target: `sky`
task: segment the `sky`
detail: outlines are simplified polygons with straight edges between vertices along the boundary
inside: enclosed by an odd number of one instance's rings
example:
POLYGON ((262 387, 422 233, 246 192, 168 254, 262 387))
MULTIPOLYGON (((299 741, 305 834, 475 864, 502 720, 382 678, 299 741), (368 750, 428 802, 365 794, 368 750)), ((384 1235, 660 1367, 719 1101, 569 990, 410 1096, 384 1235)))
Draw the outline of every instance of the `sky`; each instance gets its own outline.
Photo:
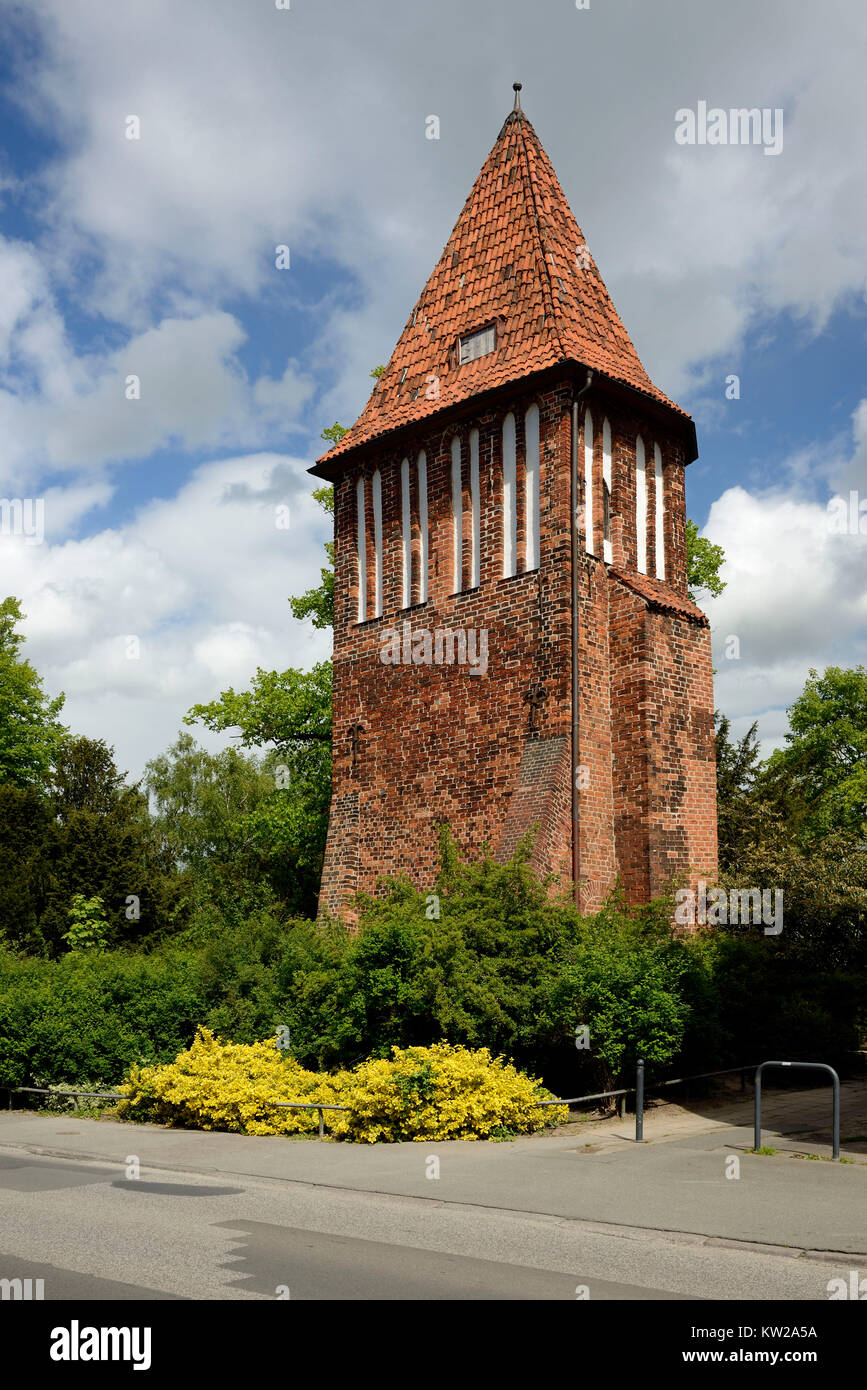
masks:
POLYGON ((323 426, 354 421, 369 396, 371 367, 386 362, 512 103, 512 81, 551 159, 616 306, 653 381, 696 417, 700 456, 687 470, 688 513, 726 553, 724 594, 706 603, 713 631, 717 705, 740 735, 757 719, 764 753, 779 744, 810 668, 867 662, 867 83, 867 8, 857 0, 727 0, 524 0, 146 0, 0 0, 0 498, 41 501, 45 536, 36 544, 37 509, 0 533, 0 592, 22 599, 27 652, 51 693, 66 692, 65 721, 75 732, 106 739, 133 778, 175 739, 189 706, 247 686, 255 670, 307 666, 329 655, 329 635, 293 618, 287 599, 317 583, 331 524, 310 495, 323 426), (759 144, 679 143, 677 113, 700 106, 781 112, 777 153, 759 144), (834 524, 828 502, 855 492, 854 525, 834 524))

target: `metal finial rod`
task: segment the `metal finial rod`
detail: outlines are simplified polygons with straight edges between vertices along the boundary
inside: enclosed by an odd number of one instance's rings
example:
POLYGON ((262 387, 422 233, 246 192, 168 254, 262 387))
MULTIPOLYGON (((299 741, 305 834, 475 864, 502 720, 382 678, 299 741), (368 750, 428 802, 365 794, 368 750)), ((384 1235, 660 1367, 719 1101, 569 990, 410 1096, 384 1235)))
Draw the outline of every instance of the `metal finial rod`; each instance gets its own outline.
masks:
POLYGON ((515 93, 513 111, 521 111, 520 94, 522 87, 522 83, 516 81, 513 85, 513 90, 515 93))

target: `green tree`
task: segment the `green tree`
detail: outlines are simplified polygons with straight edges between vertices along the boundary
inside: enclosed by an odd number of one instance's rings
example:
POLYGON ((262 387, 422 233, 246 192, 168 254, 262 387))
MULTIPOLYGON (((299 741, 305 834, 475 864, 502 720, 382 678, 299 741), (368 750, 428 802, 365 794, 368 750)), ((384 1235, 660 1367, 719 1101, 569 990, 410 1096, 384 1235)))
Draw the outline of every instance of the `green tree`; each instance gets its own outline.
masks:
POLYGON ((698 602, 698 594, 702 592, 714 597, 719 596, 726 587, 726 582, 720 578, 719 571, 725 559, 725 554, 722 546, 712 544, 709 540, 701 535, 697 523, 688 519, 686 525, 687 579, 689 596, 694 602, 698 602))
POLYGON ((107 944, 110 931, 110 926, 104 915, 102 899, 97 896, 88 899, 83 894, 74 894, 67 916, 72 920, 69 930, 63 934, 63 939, 67 941, 71 950, 104 950, 107 944))
POLYGON ((125 774, 118 771, 114 761, 114 750, 103 741, 80 736, 69 737, 57 752, 52 769, 51 786, 53 807, 58 818, 65 823, 75 812, 84 811, 103 816, 112 814, 120 799, 134 800, 136 790, 125 786, 125 774))
POLYGON ((56 752, 47 793, 0 782, 0 818, 4 827, 0 847, 0 939, 34 954, 52 956, 64 952, 70 902, 77 896, 101 899, 109 926, 108 945, 132 943, 174 930, 184 922, 184 883, 161 848, 143 792, 128 785, 114 763, 113 750, 101 740, 67 736, 56 752))
POLYGON ((57 719, 65 700, 63 693, 51 700, 43 691, 41 679, 29 661, 19 654, 25 638, 14 630, 23 617, 19 601, 10 595, 0 605, 0 782, 8 781, 22 788, 30 787, 43 788, 48 781, 52 759, 69 731, 57 719))
POLYGON ((788 711, 789 729, 785 736, 786 747, 772 753, 761 785, 769 798, 787 793, 797 803, 800 828, 808 838, 817 838, 836 828, 867 839, 867 668, 860 665, 853 668, 827 667, 821 676, 812 668, 803 691, 788 711))
POLYGON ((12 781, 0 782, 0 942, 37 955, 43 953, 45 944, 40 928, 50 876, 47 847, 52 821, 50 806, 42 791, 34 787, 21 788, 12 781))
POLYGON ((42 853, 45 870, 39 928, 47 949, 53 953, 60 948, 68 903, 75 894, 101 898, 110 928, 109 945, 131 944, 178 928, 186 918, 185 886, 164 849, 151 818, 147 799, 138 784, 130 786, 115 764, 113 749, 103 741, 80 736, 67 739, 55 758, 49 804, 52 814, 42 853))
MULTIPOLYGON (((276 673, 258 672, 251 692, 226 691, 221 699, 190 713, 187 723, 197 718, 215 730, 240 727, 243 744, 253 749, 273 740, 280 744, 260 755, 229 748, 213 755, 198 745, 190 734, 182 733, 169 752, 149 762, 146 772, 147 786, 155 804, 157 825, 176 864, 187 872, 199 907, 215 894, 221 904, 231 900, 253 906, 277 899, 289 912, 315 912, 327 820, 330 779, 327 738, 312 738, 309 694, 318 673, 287 672, 288 681, 282 685, 276 673), (289 739, 286 719, 297 718, 293 737, 289 739), (306 729, 298 729, 306 715, 306 729), (298 683, 306 688, 299 697, 298 683), (299 711, 306 698, 305 715, 299 711)), ((324 713, 330 725, 330 705, 324 713)))
MULTIPOLYGON (((321 568, 321 584, 309 590, 299 597, 290 597, 289 602, 294 616, 300 620, 311 617, 313 626, 322 629, 333 627, 334 619, 334 569, 335 549, 333 540, 325 542, 325 549, 328 559, 328 566, 321 568)), ((314 490, 312 496, 332 518, 334 510, 334 497, 333 488, 329 483, 314 490)), ((330 431, 323 431, 324 438, 330 431)), ((336 425, 332 429, 343 429, 336 425)))
POLYGON ((755 790, 760 761, 757 730, 759 725, 755 721, 739 741, 730 740, 730 719, 716 711, 715 716, 716 731, 715 744, 717 775, 717 809, 720 865, 725 868, 735 868, 746 843, 755 832, 759 811, 755 790))
POLYGON ((225 869, 230 879, 246 872, 252 845, 244 829, 245 820, 273 788, 273 780, 263 773, 258 758, 249 757, 232 747, 213 754, 197 744, 192 735, 183 731, 169 750, 147 763, 145 777, 161 835, 179 869, 190 869, 195 877, 203 877, 208 870, 225 869))
POLYGON ((551 974, 548 1004, 553 1018, 587 1026, 593 1056, 599 1065, 605 1090, 633 1077, 638 1057, 650 1064, 666 1065, 680 1050, 691 1013, 684 983, 692 964, 688 947, 671 937, 667 928, 653 927, 610 904, 595 918, 590 929, 584 929, 559 968, 551 974))

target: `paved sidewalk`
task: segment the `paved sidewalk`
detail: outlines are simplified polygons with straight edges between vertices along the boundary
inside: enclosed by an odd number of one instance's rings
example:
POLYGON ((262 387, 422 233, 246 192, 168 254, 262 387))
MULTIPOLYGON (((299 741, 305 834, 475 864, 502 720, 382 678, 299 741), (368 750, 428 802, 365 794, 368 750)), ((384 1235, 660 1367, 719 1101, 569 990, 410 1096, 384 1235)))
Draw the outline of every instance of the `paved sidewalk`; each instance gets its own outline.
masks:
MULTIPOLYGON (((441 1203, 453 1203, 689 1234, 704 1239, 757 1242, 783 1248, 783 1253, 844 1252, 867 1256, 867 1142, 844 1145, 852 1164, 794 1161, 795 1152, 821 1154, 829 1149, 813 1137, 821 1128, 830 1129, 829 1091, 768 1092, 763 1142, 782 1151, 774 1158, 745 1153, 752 1144, 752 1097, 718 1106, 665 1106, 647 1114, 644 1145, 635 1145, 633 1122, 607 1121, 569 1126, 554 1135, 519 1139, 511 1143, 426 1142, 371 1146, 181 1130, 27 1112, 0 1112, 0 1158, 28 1152, 123 1166, 131 1153, 139 1158, 144 1179, 153 1171, 185 1172, 391 1194, 441 1203), (776 1138, 776 1132, 797 1125, 809 1127, 796 1137, 776 1138), (740 1179, 728 1179, 732 1155, 740 1161, 740 1179), (430 1178, 432 1155, 439 1160, 439 1178, 430 1178)), ((867 1134, 867 1082, 857 1081, 843 1087, 843 1136, 867 1134)))
MULTIPOLYGON (((764 1076, 762 1103, 762 1145, 790 1153, 808 1153, 830 1158, 832 1150, 832 1089, 830 1084, 806 1089, 774 1090, 774 1072, 764 1076)), ((751 1147, 754 1112, 753 1088, 750 1084, 743 1093, 731 1093, 717 1101, 700 1099, 691 1106, 683 1103, 654 1105, 656 1097, 651 1096, 648 1103, 653 1107, 645 1112, 644 1141, 657 1143, 732 1128, 750 1128, 750 1137, 746 1147, 751 1147)), ((841 1084, 841 1156, 867 1162, 867 1078, 841 1084)), ((585 1132, 594 1144, 614 1145, 625 1140, 634 1140, 634 1114, 624 1120, 614 1119, 589 1123, 585 1132)))

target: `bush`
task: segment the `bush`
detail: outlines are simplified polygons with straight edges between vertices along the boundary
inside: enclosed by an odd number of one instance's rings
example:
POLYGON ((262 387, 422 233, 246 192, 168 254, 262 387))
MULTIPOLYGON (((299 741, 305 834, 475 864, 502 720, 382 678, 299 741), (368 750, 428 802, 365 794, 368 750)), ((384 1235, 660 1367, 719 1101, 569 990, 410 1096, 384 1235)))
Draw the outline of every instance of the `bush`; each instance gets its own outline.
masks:
POLYGON ((73 952, 57 961, 20 959, 0 950, 0 1085, 17 1086, 86 1083, 94 1089, 111 1088, 133 1063, 165 1061, 189 1043, 208 1006, 194 954, 175 951, 148 957, 120 952, 73 952))
POLYGON ((765 937, 760 928, 713 928, 684 936, 672 932, 667 900, 631 909, 616 895, 595 915, 583 918, 566 898, 553 899, 528 868, 525 846, 510 863, 460 862, 445 839, 442 866, 432 899, 401 880, 383 884, 378 898, 362 899, 358 932, 350 935, 339 924, 286 920, 269 905, 250 905, 249 899, 207 904, 183 933, 154 948, 72 952, 58 960, 22 959, 0 948, 0 1086, 81 1083, 112 1090, 132 1065, 166 1064, 192 1043, 200 1024, 235 1044, 252 1044, 287 1025, 297 1063, 311 1072, 335 1071, 442 1043, 508 1057, 561 1095, 578 1095, 633 1083, 635 1060, 643 1056, 654 1075, 712 1070, 773 1056, 832 1061, 859 1047, 867 1009, 862 976, 850 955, 830 950, 831 941, 816 939, 802 899, 796 899, 780 937, 765 937), (589 1050, 576 1049, 576 1028, 589 1029, 589 1050))
POLYGON ((329 1113, 329 1128, 334 1137, 362 1142, 460 1139, 467 1140, 538 1131, 569 1118, 566 1106, 538 1106, 537 1100, 553 1098, 535 1081, 486 1049, 472 1051, 443 1043, 425 1048, 393 1049, 392 1059, 373 1059, 331 1076, 307 1071, 269 1040, 249 1045, 224 1044, 203 1028, 189 1049, 168 1066, 131 1069, 129 1080, 122 1087, 128 1098, 117 1106, 121 1117, 259 1135, 310 1132, 319 1125, 316 1111, 276 1109, 266 1103, 275 1100, 297 1100, 345 1106, 347 1110, 329 1113))
POLYGON ((315 1111, 275 1109, 265 1102, 332 1098, 333 1084, 302 1067, 284 1050, 279 1050, 274 1040, 248 1044, 221 1043, 209 1030, 200 1027, 188 1051, 180 1052, 171 1065, 131 1068, 128 1080, 119 1088, 128 1098, 118 1104, 118 1116, 182 1126, 252 1134, 289 1134, 317 1129, 318 1121, 315 1111))
POLYGON ((555 1098, 535 1081, 501 1057, 494 1058, 487 1048, 474 1050, 442 1043, 427 1047, 393 1048, 391 1059, 371 1059, 334 1078, 339 1102, 348 1106, 348 1113, 338 1113, 330 1126, 335 1135, 364 1142, 412 1140, 469 1140, 535 1132, 569 1119, 567 1106, 539 1106, 536 1101, 555 1098))

